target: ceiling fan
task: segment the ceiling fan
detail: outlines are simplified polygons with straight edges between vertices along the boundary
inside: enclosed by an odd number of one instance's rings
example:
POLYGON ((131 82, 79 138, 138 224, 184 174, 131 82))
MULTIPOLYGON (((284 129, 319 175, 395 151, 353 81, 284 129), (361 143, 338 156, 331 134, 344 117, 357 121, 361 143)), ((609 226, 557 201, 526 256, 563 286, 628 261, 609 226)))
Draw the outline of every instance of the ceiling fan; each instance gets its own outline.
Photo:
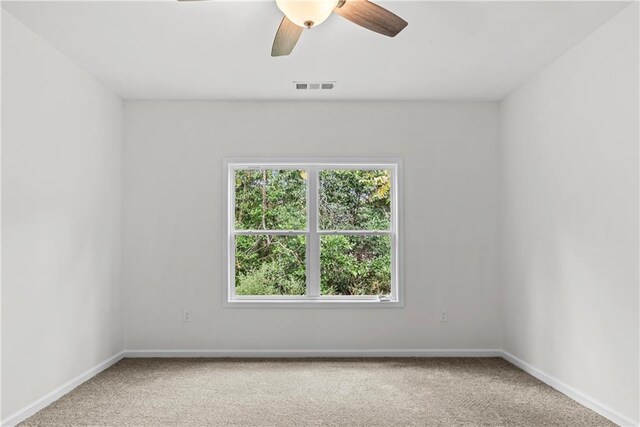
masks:
POLYGON ((391 37, 395 36, 408 25, 406 21, 386 9, 367 0, 276 0, 277 7, 285 14, 278 28, 272 47, 271 56, 285 56, 291 53, 305 28, 310 29, 323 23, 333 12, 352 22, 372 31, 391 37))

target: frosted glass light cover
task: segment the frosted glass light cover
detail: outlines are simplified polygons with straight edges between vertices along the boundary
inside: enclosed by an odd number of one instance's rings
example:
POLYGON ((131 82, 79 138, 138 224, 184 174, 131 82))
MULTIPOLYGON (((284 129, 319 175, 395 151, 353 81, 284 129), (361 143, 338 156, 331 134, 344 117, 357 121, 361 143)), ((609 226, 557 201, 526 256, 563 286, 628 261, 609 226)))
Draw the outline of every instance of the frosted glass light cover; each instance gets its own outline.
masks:
POLYGON ((305 22, 311 21, 315 27, 327 19, 337 4, 339 0, 276 0, 277 6, 287 17, 291 21, 298 26, 305 27, 305 22))

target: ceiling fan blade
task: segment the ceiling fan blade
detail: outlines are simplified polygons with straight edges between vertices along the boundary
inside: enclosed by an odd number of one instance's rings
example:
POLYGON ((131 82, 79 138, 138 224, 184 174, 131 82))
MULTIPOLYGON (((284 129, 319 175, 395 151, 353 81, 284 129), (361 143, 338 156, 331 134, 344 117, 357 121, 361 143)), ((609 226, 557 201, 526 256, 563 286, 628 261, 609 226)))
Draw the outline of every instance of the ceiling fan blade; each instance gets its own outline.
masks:
POLYGON ((303 28, 293 23, 285 16, 281 22, 277 31, 273 44, 271 54, 272 57, 289 55, 294 48, 303 30, 303 28))
POLYGON ((346 0, 339 3, 333 11, 348 20, 370 30, 393 38, 409 24, 401 18, 384 8, 366 0, 346 0))

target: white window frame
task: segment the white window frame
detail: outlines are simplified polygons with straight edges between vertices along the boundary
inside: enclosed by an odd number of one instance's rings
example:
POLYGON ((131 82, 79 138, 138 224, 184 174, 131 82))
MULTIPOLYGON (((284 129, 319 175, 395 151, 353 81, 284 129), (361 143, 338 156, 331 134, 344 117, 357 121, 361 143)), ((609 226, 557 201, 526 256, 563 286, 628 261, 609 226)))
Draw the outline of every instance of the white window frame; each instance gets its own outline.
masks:
POLYGON ((396 158, 318 159, 314 158, 224 158, 223 163, 223 201, 223 281, 222 292, 223 306, 230 307, 404 307, 402 251, 402 159, 396 158), (326 231, 318 229, 318 171, 326 169, 385 169, 391 171, 391 230, 326 231), (287 230, 269 230, 263 231, 235 230, 235 171, 239 169, 297 169, 306 170, 308 174, 307 197, 307 229, 291 231, 287 230), (307 294, 302 296, 255 296, 235 295, 235 235, 273 235, 305 235, 307 240, 306 247, 307 294), (321 235, 389 235, 391 239, 391 294, 388 299, 377 296, 320 296, 320 239, 321 235))

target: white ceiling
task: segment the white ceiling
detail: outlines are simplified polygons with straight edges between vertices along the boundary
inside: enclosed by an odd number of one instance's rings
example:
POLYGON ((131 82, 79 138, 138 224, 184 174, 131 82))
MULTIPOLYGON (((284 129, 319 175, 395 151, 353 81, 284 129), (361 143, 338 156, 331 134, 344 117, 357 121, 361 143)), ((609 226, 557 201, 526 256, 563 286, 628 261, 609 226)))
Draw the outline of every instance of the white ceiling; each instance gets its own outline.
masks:
POLYGON ((409 26, 395 38, 388 38, 363 29, 335 15, 316 28, 304 32, 291 57, 271 58, 270 51, 272 41, 282 15, 272 1, 222 1, 200 2, 152 1, 86 2, 29 1, 25 2, 3 2, 2 7, 122 96, 129 99, 383 99, 500 100, 536 72, 600 26, 628 4, 621 2, 446 2, 404 1, 378 2, 409 22, 409 26), (338 83, 333 91, 294 91, 294 80, 334 80, 338 83))

